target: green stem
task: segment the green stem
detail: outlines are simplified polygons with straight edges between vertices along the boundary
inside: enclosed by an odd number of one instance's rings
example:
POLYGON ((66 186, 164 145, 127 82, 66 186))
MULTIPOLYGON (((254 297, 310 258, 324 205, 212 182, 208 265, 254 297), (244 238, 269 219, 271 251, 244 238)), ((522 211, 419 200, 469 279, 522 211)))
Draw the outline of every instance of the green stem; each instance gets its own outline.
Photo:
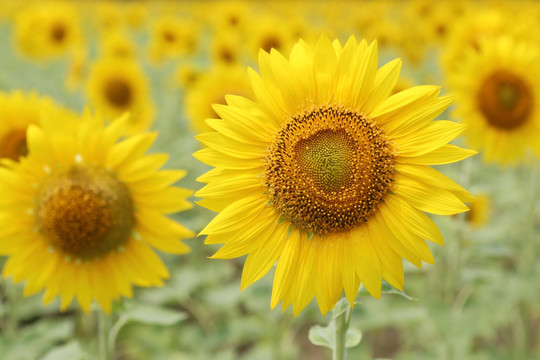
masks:
POLYGON ((536 257, 536 243, 535 234, 536 204, 538 189, 538 184, 537 180, 539 171, 540 164, 536 163, 531 170, 530 177, 530 182, 528 191, 526 192, 528 197, 527 212, 528 216, 524 225, 525 230, 524 239, 522 242, 521 254, 519 263, 520 267, 519 269, 522 276, 527 276, 532 270, 536 257))
MULTIPOLYGON (((446 286, 443 297, 447 303, 452 304, 459 291, 461 273, 462 261, 462 246, 466 239, 467 235, 467 213, 462 213, 457 216, 457 230, 455 233, 455 239, 452 239, 449 243, 446 262, 446 286)), ((474 159, 468 159, 462 162, 462 166, 459 178, 459 184, 465 188, 469 187, 473 163, 474 159)))
POLYGON ((112 355, 114 347, 109 344, 109 334, 111 326, 111 320, 108 315, 103 312, 102 310, 98 310, 98 344, 99 360, 108 360, 112 359, 112 355))
POLYGON ((18 331, 19 319, 19 313, 18 306, 20 299, 20 291, 9 279, 4 279, 2 283, 5 294, 6 299, 4 304, 5 310, 5 314, 3 320, 2 326, 2 330, 7 338, 11 339, 15 339, 17 335, 18 331))
POLYGON ((349 307, 347 310, 339 315, 334 319, 335 323, 335 343, 333 351, 333 360, 346 360, 346 339, 347 331, 349 327, 351 319, 351 315, 352 311, 349 307))
MULTIPOLYGON (((537 181, 540 163, 536 162, 531 170, 529 188, 527 192, 528 199, 527 210, 528 217, 524 225, 525 233, 521 242, 521 248, 519 252, 518 270, 521 277, 526 278, 531 277, 537 253, 535 233, 536 207, 536 202, 538 190, 537 181)), ((515 333, 517 356, 521 358, 528 358, 531 347, 531 317, 530 304, 525 300, 521 300, 517 305, 518 314, 514 331, 515 333)))

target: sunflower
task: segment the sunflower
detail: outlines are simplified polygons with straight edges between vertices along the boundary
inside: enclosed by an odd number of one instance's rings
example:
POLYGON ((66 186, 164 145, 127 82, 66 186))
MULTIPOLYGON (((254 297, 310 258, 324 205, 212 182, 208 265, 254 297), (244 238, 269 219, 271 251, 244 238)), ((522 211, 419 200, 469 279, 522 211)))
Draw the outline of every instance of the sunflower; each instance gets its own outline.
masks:
POLYGON ((63 126, 70 127, 76 119, 76 115, 68 110, 63 108, 59 105, 55 104, 53 100, 47 97, 39 96, 35 92, 28 93, 24 93, 20 91, 15 91, 8 93, 0 93, 0 158, 8 158, 16 161, 22 156, 26 156, 28 150, 27 145, 26 132, 29 125, 34 124, 39 125, 43 117, 46 116, 57 119, 62 122, 63 126))
POLYGON ((540 50, 529 42, 516 41, 509 37, 504 36, 493 40, 480 41, 477 48, 470 48, 459 67, 447 74, 448 82, 455 94, 457 104, 455 115, 468 125, 465 138, 473 148, 482 150, 486 162, 497 162, 501 164, 512 164, 524 159, 531 148, 540 153, 540 110, 537 105, 540 101, 540 86, 537 80, 540 76, 540 50))
POLYGON ((212 5, 212 11, 208 12, 211 14, 210 23, 215 33, 230 33, 231 31, 237 34, 245 33, 246 29, 249 28, 249 20, 253 13, 252 4, 240 1, 227 1, 214 2, 212 5))
POLYGON ((470 210, 467 214, 466 220, 473 228, 478 229, 483 228, 489 222, 491 209, 491 200, 490 196, 484 193, 475 195, 474 200, 470 204, 470 210))
POLYGON ((191 204, 185 200, 192 192, 171 185, 186 174, 180 170, 158 170, 167 160, 167 154, 144 155, 155 139, 156 133, 142 134, 117 142, 126 122, 125 117, 104 128, 102 120, 85 113, 78 123, 75 131, 71 131, 54 119, 44 118, 41 128, 31 124, 28 130, 28 144, 29 154, 18 163, 4 159, 0 172, 0 254, 9 256, 3 269, 3 277, 12 277, 14 282, 26 282, 24 290, 25 297, 45 289, 43 300, 46 304, 59 295, 62 310, 66 309, 74 297, 84 312, 88 312, 94 298, 106 313, 110 313, 112 301, 122 296, 132 297, 132 285, 145 286, 160 286, 168 276, 168 271, 153 249, 179 254, 186 253, 190 249, 178 239, 191 237, 193 232, 163 215, 191 208, 191 204))
POLYGON ((168 59, 196 53, 199 47, 200 28, 196 21, 188 19, 181 19, 168 15, 163 15, 158 18, 154 22, 150 36, 150 42, 149 46, 150 58, 154 61, 159 62, 168 59))
POLYGON ((176 68, 175 75, 175 82, 180 88, 185 89, 189 88, 194 85, 197 81, 203 74, 203 70, 194 65, 190 64, 181 64, 176 68))
POLYGON ((137 53, 135 45, 131 39, 127 35, 120 31, 112 31, 104 33, 101 43, 102 43, 102 47, 101 51, 103 57, 115 57, 127 59, 132 59, 136 58, 137 53))
POLYGON ((233 32, 229 31, 228 33, 218 33, 211 38, 210 55, 212 62, 216 64, 229 65, 235 64, 243 61, 243 43, 242 38, 233 32))
POLYGON ((82 42, 82 33, 76 8, 66 2, 52 2, 36 3, 29 5, 15 17, 14 39, 17 46, 24 54, 36 58, 48 59, 61 56, 73 49, 80 46, 82 42))
POLYGON ((150 93, 148 81, 142 69, 135 60, 113 57, 107 57, 95 62, 90 71, 86 86, 88 98, 94 107, 105 115, 109 119, 114 119, 126 112, 130 112, 130 119, 126 130, 130 134, 135 134, 141 131, 147 130, 154 120, 154 105, 150 93))
POLYGON ((256 57, 260 49, 268 52, 272 49, 275 49, 283 53, 288 53, 294 42, 293 37, 293 33, 296 29, 288 22, 283 22, 280 16, 272 14, 268 14, 260 15, 260 14, 251 18, 251 27, 254 32, 249 32, 247 40, 250 52, 256 57))
POLYGON ((498 2, 486 7, 486 4, 478 3, 474 4, 464 16, 457 22, 450 27, 446 43, 440 57, 443 69, 447 72, 453 71, 459 67, 465 56, 472 49, 478 50, 481 41, 491 41, 502 36, 507 35, 516 38, 528 38, 534 42, 537 37, 537 27, 532 17, 524 15, 523 11, 518 11, 510 6, 511 2, 498 2), (515 19, 512 22, 508 21, 509 18, 515 19))
POLYGON ((225 96, 228 94, 240 95, 250 97, 253 93, 249 79, 242 64, 227 66, 216 66, 208 72, 200 74, 193 85, 185 90, 187 90, 185 98, 185 110, 193 130, 199 133, 212 130, 204 121, 208 118, 217 118, 218 114, 212 109, 212 104, 225 104, 225 96))
POLYGON ((428 166, 458 161, 475 153, 447 143, 463 131, 464 125, 444 120, 431 121, 451 103, 450 97, 438 97, 440 87, 420 86, 389 96, 399 76, 401 62, 398 58, 377 70, 377 44, 351 38, 343 45, 323 35, 313 49, 301 40, 292 49, 289 60, 276 51, 259 53, 260 77, 254 70, 249 71, 256 100, 227 95, 227 105, 213 105, 220 118, 206 121, 215 131, 196 136, 207 148, 195 152, 195 157, 215 168, 198 179, 206 185, 195 194, 202 199, 198 204, 220 213, 199 233, 207 235, 206 244, 224 243, 214 258, 233 258, 248 254, 243 271, 241 285, 242 289, 259 279, 277 262, 271 304, 272 309, 281 301, 284 310, 291 304, 296 315, 316 296, 322 314, 333 308, 343 289, 352 306, 361 283, 376 298, 380 298, 382 278, 400 290, 404 283, 402 257, 420 268, 423 261, 433 264, 434 260, 424 239, 443 244, 442 236, 434 223, 424 212, 446 215, 463 212, 469 209, 462 203, 471 199, 468 192, 448 178, 428 166))

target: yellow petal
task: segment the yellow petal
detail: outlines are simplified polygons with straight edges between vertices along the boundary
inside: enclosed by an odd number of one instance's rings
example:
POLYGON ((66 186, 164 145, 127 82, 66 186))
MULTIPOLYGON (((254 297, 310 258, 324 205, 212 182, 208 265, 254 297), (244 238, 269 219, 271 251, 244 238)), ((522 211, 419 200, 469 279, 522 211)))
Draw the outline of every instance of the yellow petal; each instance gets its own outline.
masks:
POLYGON ((408 135, 400 137, 394 137, 393 141, 396 145, 399 156, 408 157, 412 157, 426 154, 446 144, 455 138, 465 130, 465 125, 450 121, 441 120, 439 121, 434 121, 423 128, 408 135))
POLYGON ((397 162, 424 165, 441 165, 460 161, 473 155, 477 154, 477 151, 466 149, 464 149, 452 144, 446 144, 436 149, 424 154, 417 156, 405 156, 397 155, 397 162))
POLYGON ((286 241, 289 228, 288 223, 284 222, 277 226, 275 230, 271 235, 259 249, 249 254, 244 265, 241 282, 241 290, 243 291, 247 287, 264 276, 277 261, 281 254, 286 241))
POLYGON ((403 176, 399 173, 396 173, 394 178, 395 182, 392 191, 413 206, 418 209, 429 213, 441 215, 452 215, 469 210, 469 208, 453 194, 449 191, 438 187, 430 187, 414 179, 403 176))
POLYGON ((223 233, 233 231, 241 228, 247 219, 251 219, 255 217, 267 206, 266 199, 259 197, 250 197, 241 199, 230 205, 217 215, 198 235, 217 233, 223 233))

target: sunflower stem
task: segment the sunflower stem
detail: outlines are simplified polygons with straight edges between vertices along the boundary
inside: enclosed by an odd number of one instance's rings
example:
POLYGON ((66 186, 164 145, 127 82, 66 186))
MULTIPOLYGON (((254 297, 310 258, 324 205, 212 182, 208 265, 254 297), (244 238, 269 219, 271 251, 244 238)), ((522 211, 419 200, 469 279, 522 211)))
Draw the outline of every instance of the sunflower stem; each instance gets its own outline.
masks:
POLYGON ((112 358, 113 349, 109 343, 109 334, 111 326, 111 321, 108 315, 103 312, 102 310, 98 310, 98 351, 100 360, 111 360, 112 358))
POLYGON ((347 310, 340 314, 334 319, 335 323, 335 341, 333 351, 333 360, 346 360, 346 337, 348 329, 350 324, 352 311, 348 307, 347 310))
POLYGON ((2 331, 7 338, 13 339, 17 336, 19 320, 19 313, 18 306, 20 299, 20 292, 12 282, 4 278, 2 285, 5 297, 5 303, 2 305, 5 307, 5 311, 2 323, 2 331))
MULTIPOLYGON (((539 164, 537 161, 531 169, 528 192, 526 192, 528 197, 527 212, 528 216, 524 225, 526 233, 524 234, 519 255, 518 269, 521 276, 525 278, 530 276, 532 272, 537 254, 535 234, 536 202, 538 191, 538 182, 539 164)), ((514 337, 516 340, 516 356, 519 358, 528 358, 531 346, 531 315, 529 303, 525 300, 521 300, 517 305, 517 310, 518 314, 514 331, 515 333, 514 337)))

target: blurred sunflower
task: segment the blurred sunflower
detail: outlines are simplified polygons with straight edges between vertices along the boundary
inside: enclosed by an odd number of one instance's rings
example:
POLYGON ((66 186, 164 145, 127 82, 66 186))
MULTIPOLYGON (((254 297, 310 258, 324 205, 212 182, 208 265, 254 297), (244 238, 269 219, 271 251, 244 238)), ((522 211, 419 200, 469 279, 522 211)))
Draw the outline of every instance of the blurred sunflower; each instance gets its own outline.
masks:
POLYGON ((261 49, 269 53, 271 49, 275 49, 287 55, 295 40, 293 37, 294 30, 289 22, 283 22, 279 16, 275 15, 261 15, 259 14, 251 19, 251 27, 252 31, 247 34, 248 37, 247 42, 251 53, 256 57, 260 49, 261 49))
POLYGON ((434 223, 423 211, 446 216, 468 210, 462 202, 472 199, 467 191, 427 165, 450 163, 467 157, 475 152, 447 144, 464 130, 464 125, 448 121, 431 121, 451 103, 450 97, 438 97, 440 89, 435 86, 417 86, 389 97, 399 76, 401 60, 393 60, 377 70, 377 44, 358 43, 353 36, 344 46, 323 36, 313 49, 302 40, 292 48, 289 60, 276 51, 259 53, 260 74, 249 71, 256 101, 237 96, 226 96, 227 105, 213 105, 221 119, 208 119, 207 124, 215 130, 196 137, 208 147, 195 153, 195 157, 215 168, 198 179, 207 185, 195 194, 203 199, 198 204, 220 213, 199 233, 207 235, 206 244, 225 243, 213 258, 233 258, 248 254, 242 276, 242 289, 259 279, 277 262, 271 304, 272 309, 282 300, 284 310, 291 304, 296 315, 316 296, 322 314, 333 308, 343 289, 352 306, 361 283, 375 297, 380 297, 382 277, 399 290, 404 286, 402 258, 420 267, 423 261, 433 264, 434 260, 424 239, 443 244, 442 236, 434 223))
POLYGON ((69 58, 69 63, 67 73, 64 81, 64 85, 68 91, 77 91, 83 85, 86 76, 88 61, 88 56, 87 49, 83 47, 80 47, 71 52, 69 58))
POLYGON ((196 53, 199 47, 200 28, 195 21, 188 19, 181 19, 168 15, 162 15, 153 22, 150 38, 149 51, 151 60, 159 62, 171 58, 177 58, 184 55, 190 55, 196 53))
POLYGON ((52 58, 64 55, 69 51, 81 45, 82 41, 82 34, 79 21, 77 9, 72 5, 67 2, 34 2, 27 6, 24 10, 17 14, 15 18, 14 39, 17 46, 24 54, 36 58, 52 58))
POLYGON ((130 116, 126 131, 130 134, 135 134, 141 131, 148 129, 154 120, 154 106, 149 89, 148 81, 142 69, 134 60, 118 58, 108 57, 97 61, 93 65, 90 71, 86 86, 87 95, 93 106, 110 120, 114 119, 126 112, 129 112, 130 116))
POLYGON ((482 150, 486 161, 507 164, 515 163, 524 158, 531 147, 540 153, 540 113, 537 105, 540 101, 540 85, 537 80, 540 76, 540 50, 530 43, 516 41, 509 37, 500 37, 493 40, 480 41, 477 48, 470 48, 459 67, 448 73, 448 81, 456 96, 456 115, 467 125, 466 138, 471 147, 482 150))
POLYGON ((177 67, 175 74, 175 78, 176 82, 181 88, 185 89, 189 88, 195 84, 199 78, 203 74, 202 70, 193 65, 186 64, 182 64, 177 67))
POLYGON ((250 20, 253 10, 252 5, 247 2, 226 0, 212 3, 212 11, 210 12, 211 16, 210 22, 214 29, 215 34, 224 32, 227 33, 233 32, 239 35, 244 33, 249 26, 250 20))
POLYGON ((477 229, 484 227, 488 223, 490 218, 491 207, 491 198, 486 193, 482 193, 474 196, 474 200, 469 204, 470 210, 467 214, 466 219, 469 224, 473 227, 477 229))
POLYGON ((523 12, 514 12, 513 9, 508 7, 509 2, 501 2, 487 8, 485 4, 474 4, 467 14, 457 22, 451 26, 445 45, 441 54, 441 61, 443 70, 448 73, 455 70, 462 62, 466 53, 472 49, 478 50, 481 41, 491 41, 505 35, 511 36, 515 38, 528 38, 534 41, 537 35, 536 26, 531 17, 524 16, 523 12), (514 21, 507 21, 510 16, 514 21))
POLYGON ((160 286, 168 275, 167 269, 152 248, 171 253, 181 254, 190 251, 179 239, 192 237, 192 232, 163 215, 191 208, 191 204, 185 200, 192 192, 171 185, 186 174, 180 170, 157 171, 167 160, 167 154, 144 155, 155 139, 156 133, 140 134, 117 143, 126 119, 119 119, 105 129, 100 119, 85 113, 73 132, 54 119, 46 118, 42 121, 42 129, 32 124, 28 130, 28 144, 29 154, 18 163, 4 159, 0 172, 0 254, 9 256, 3 268, 3 277, 12 277, 14 282, 26 281, 24 291, 25 297, 45 289, 43 300, 46 304, 59 295, 63 311, 75 297, 84 312, 88 312, 94 298, 107 314, 111 309, 111 301, 123 296, 132 297, 132 284, 140 286, 160 286))
POLYGON ((213 130, 204 122, 208 118, 217 118, 219 117, 213 109, 211 104, 225 104, 225 95, 230 94, 252 97, 253 93, 249 79, 244 67, 239 64, 228 66, 216 66, 208 72, 201 74, 192 86, 186 89, 185 104, 185 110, 193 130, 198 133, 213 130))
POLYGON ((136 58, 136 53, 137 51, 134 43, 130 39, 127 35, 120 31, 112 31, 104 34, 101 42, 102 46, 102 56, 107 57, 115 57, 127 59, 132 59, 136 58))
POLYGON ((210 49, 210 56, 214 64, 230 65, 238 63, 243 59, 243 48, 244 50, 243 42, 239 36, 234 33, 231 32, 227 33, 219 33, 212 37, 210 49))
POLYGON ((0 158, 7 158, 17 161, 22 156, 26 156, 27 152, 27 140, 26 135, 28 126, 32 124, 40 125, 42 120, 45 116, 56 119, 64 126, 70 128, 76 119, 76 115, 56 104, 49 97, 41 97, 34 93, 24 93, 20 91, 16 91, 9 93, 0 93, 0 158))

